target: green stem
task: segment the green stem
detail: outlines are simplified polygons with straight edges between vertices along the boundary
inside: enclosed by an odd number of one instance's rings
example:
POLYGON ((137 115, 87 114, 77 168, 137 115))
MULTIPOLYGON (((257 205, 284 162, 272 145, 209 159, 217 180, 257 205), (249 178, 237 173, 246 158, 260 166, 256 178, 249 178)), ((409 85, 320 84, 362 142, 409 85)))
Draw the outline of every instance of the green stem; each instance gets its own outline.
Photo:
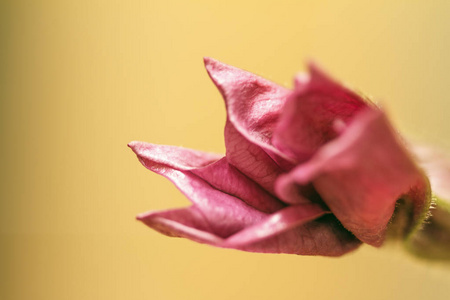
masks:
POLYGON ((430 210, 431 216, 426 219, 424 223, 416 228, 408 235, 406 237, 404 244, 407 250, 411 253, 421 258, 432 260, 450 260, 450 205, 445 201, 435 196, 433 206, 430 210))

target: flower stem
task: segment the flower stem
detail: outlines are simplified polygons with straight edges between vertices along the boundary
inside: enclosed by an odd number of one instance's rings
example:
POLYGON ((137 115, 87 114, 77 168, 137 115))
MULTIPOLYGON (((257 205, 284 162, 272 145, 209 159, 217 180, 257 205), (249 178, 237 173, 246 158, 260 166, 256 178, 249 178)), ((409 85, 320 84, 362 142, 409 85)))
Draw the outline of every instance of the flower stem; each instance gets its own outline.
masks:
POLYGON ((435 197, 433 206, 430 210, 431 216, 419 227, 408 235, 404 242, 406 249, 412 254, 424 259, 433 260, 450 260, 450 204, 442 199, 435 197))

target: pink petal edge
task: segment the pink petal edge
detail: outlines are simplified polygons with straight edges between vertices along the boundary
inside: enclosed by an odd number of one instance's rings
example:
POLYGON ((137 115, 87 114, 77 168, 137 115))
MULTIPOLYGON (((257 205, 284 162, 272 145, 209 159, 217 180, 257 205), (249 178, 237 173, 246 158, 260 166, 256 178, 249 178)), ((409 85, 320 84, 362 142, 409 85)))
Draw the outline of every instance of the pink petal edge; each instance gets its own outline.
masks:
POLYGON ((173 237, 182 237, 218 247, 235 249, 252 252, 271 253, 281 253, 311 255, 340 256, 358 247, 361 243, 350 234, 340 231, 336 235, 336 228, 314 220, 326 213, 318 206, 314 204, 303 205, 287 207, 240 231, 228 237, 222 237, 208 231, 208 226, 204 224, 202 213, 196 213, 193 207, 169 211, 151 212, 139 215, 137 219, 163 234, 173 237))
POLYGON ((289 163, 289 157, 286 156, 276 148, 271 145, 271 136, 274 130, 276 123, 286 100, 291 91, 270 81, 249 72, 223 63, 205 56, 204 61, 205 67, 210 77, 221 93, 225 101, 228 119, 233 125, 239 133, 252 143, 264 149, 275 161, 279 160, 283 163, 289 163))
POLYGON ((376 246, 380 246, 384 240, 387 225, 393 213, 397 200, 408 193, 412 187, 417 186, 423 188, 424 175, 416 166, 396 136, 383 112, 376 110, 369 109, 356 116, 354 121, 341 136, 325 145, 315 154, 311 160, 299 166, 289 173, 280 177, 276 184, 276 192, 283 200, 296 199, 294 194, 299 186, 312 182, 317 191, 333 213, 347 229, 363 242, 376 246))
POLYGON ((198 180, 203 180, 215 189, 238 198, 254 208, 263 212, 270 213, 283 208, 284 204, 238 170, 234 166, 229 164, 226 158, 213 154, 185 148, 172 146, 160 145, 142 142, 132 142, 129 145, 136 154, 143 165, 149 169, 159 174, 180 171, 189 176, 198 180))

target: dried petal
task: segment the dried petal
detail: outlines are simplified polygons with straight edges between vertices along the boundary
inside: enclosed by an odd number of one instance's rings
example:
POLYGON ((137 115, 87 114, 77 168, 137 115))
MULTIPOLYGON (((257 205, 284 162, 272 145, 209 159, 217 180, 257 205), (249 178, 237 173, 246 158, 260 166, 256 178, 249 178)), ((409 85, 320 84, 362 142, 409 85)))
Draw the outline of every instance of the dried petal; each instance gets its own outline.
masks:
POLYGON ((271 157, 282 166, 289 165, 289 159, 281 152, 276 148, 271 145, 271 141, 272 135, 282 109, 287 98, 291 91, 272 82, 248 72, 222 63, 216 60, 209 58, 205 58, 204 62, 209 75, 223 96, 226 106, 228 119, 235 129, 238 132, 246 139, 253 144, 262 148, 271 157))
POLYGON ((335 126, 337 122, 341 123, 341 127, 349 124, 356 113, 368 106, 361 97, 356 94, 337 84, 315 66, 310 65, 310 77, 301 77, 301 80, 296 80, 296 86, 294 91, 289 97, 277 124, 273 137, 273 144, 280 150, 300 163, 309 159, 322 145, 338 136, 335 126))
MULTIPOLYGON (((243 174, 233 166, 229 164, 225 158, 217 155, 185 148, 172 146, 158 145, 141 142, 133 142, 129 144, 132 149, 137 155, 141 163, 149 169, 157 173, 169 177, 168 173, 179 171, 193 180, 201 182, 204 181, 217 190, 230 195, 234 196, 260 211, 271 213, 284 207, 285 205, 243 174)), ((188 187, 178 187, 181 189, 188 189, 188 187)))
MULTIPOLYGON (((331 79, 315 65, 310 65, 310 75, 296 78, 293 92, 248 72, 205 58, 205 67, 224 98, 228 115, 225 130, 226 157, 183 148, 135 142, 129 144, 144 166, 172 181, 194 203, 191 207, 173 210, 146 213, 137 217, 147 225, 169 236, 178 236, 217 246, 255 252, 289 253, 336 256, 355 249, 362 241, 375 246, 381 245, 385 238, 387 227, 399 198, 406 208, 393 223, 402 225, 401 236, 410 236, 423 220, 429 203, 429 182, 405 149, 383 113, 354 93, 331 79)), ((417 234, 410 244, 419 245, 422 240, 417 234)), ((443 225, 440 218, 436 224, 443 225)))
POLYGON ((325 213, 319 206, 312 204, 292 206, 266 217, 259 222, 249 226, 233 235, 220 235, 217 230, 211 222, 216 220, 207 219, 206 212, 202 211, 194 205, 189 208, 147 213, 137 217, 148 226, 168 236, 188 238, 195 241, 212 245, 217 247, 230 248, 252 252, 300 254, 305 255, 313 255, 336 256, 342 255, 358 247, 360 243, 352 234, 342 229, 341 225, 331 216, 327 216, 322 220, 313 221, 325 213))
POLYGON ((425 177, 415 164, 399 141, 382 111, 369 109, 357 115, 354 120, 340 137, 332 141, 320 148, 310 161, 300 165, 288 174, 280 177, 277 182, 277 192, 281 199, 293 199, 290 193, 295 193, 296 187, 312 182, 317 191, 336 217, 341 221, 343 225, 362 241, 378 247, 383 242, 387 225, 394 211, 396 201, 409 192, 411 188, 417 185, 422 186, 425 177))

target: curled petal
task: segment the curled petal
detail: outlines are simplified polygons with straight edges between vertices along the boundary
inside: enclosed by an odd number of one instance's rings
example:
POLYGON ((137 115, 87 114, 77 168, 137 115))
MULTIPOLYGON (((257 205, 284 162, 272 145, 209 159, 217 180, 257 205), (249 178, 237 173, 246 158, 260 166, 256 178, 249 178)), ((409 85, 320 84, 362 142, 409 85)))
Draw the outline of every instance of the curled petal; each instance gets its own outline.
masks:
POLYGON ((359 243, 352 234, 340 227, 337 221, 331 222, 311 221, 326 213, 318 204, 304 204, 285 208, 281 203, 227 162, 226 158, 217 159, 215 155, 178 147, 163 146, 133 141, 130 146, 145 167, 171 180, 193 203, 191 207, 179 209, 144 213, 137 218, 150 227, 166 235, 188 238, 200 242, 220 247, 231 248, 254 252, 293 253, 302 254, 341 255, 357 247, 359 243), (248 199, 248 204, 233 195, 248 199), (191 157, 193 160, 185 161, 186 157, 191 157), (264 211, 273 213, 268 215, 264 211))
MULTIPOLYGON (((225 101, 228 119, 237 131, 250 142, 260 147, 265 151, 277 162, 279 161, 281 165, 289 164, 288 158, 276 148, 271 145, 271 138, 279 116, 287 97, 291 91, 265 79, 248 72, 225 64, 210 58, 205 58, 204 62, 209 75, 221 93, 225 101)), ((227 143, 225 148, 229 149, 227 143)))
POLYGON ((301 205, 291 206, 269 216, 265 220, 254 225, 246 228, 231 237, 227 240, 227 244, 235 246, 246 244, 252 244, 268 238, 313 220, 321 216, 326 213, 318 204, 305 204, 301 205))
POLYGON ((285 205, 243 174, 233 166, 229 164, 226 158, 212 154, 179 147, 159 145, 141 142, 133 142, 129 145, 137 155, 142 164, 152 171, 165 176, 172 180, 176 178, 176 174, 182 174, 189 177, 191 181, 184 179, 187 184, 177 187, 186 191, 188 198, 194 182, 206 182, 206 187, 210 189, 214 189, 224 194, 228 194, 234 196, 260 211, 270 213, 283 208, 285 205))
POLYGON ((243 244, 236 245, 236 249, 253 252, 279 253, 306 255, 340 256, 358 248, 361 243, 354 235, 344 229, 338 220, 332 215, 325 215, 313 221, 305 222, 299 226, 278 234, 269 236, 251 244, 243 244))
MULTIPOLYGON (((427 187, 428 182, 399 141, 383 112, 376 110, 368 109, 359 113, 341 136, 323 146, 309 161, 299 166, 286 175, 281 176, 276 184, 277 192, 282 199, 296 199, 292 195, 298 186, 312 183, 317 191, 333 213, 342 223, 349 230, 362 241, 375 246, 381 245, 384 239, 387 225, 394 211, 396 201, 414 189, 414 194, 429 194, 427 187)), ((426 205, 422 202, 415 203, 419 206, 426 205)))
POLYGON ((275 194, 275 181, 284 171, 262 148, 252 143, 248 140, 240 133, 236 129, 228 120, 225 127, 225 140, 227 147, 226 157, 230 163, 238 168, 243 173, 266 190, 273 195, 275 194))
POLYGON ((137 218, 149 226, 169 236, 185 237, 199 242, 221 247, 257 252, 336 256, 349 252, 364 242, 376 246, 381 245, 384 240, 388 223, 413 248, 420 252, 425 236, 434 236, 432 243, 439 243, 438 253, 448 252, 447 242, 440 234, 447 230, 449 210, 447 205, 435 215, 427 229, 420 231, 420 225, 426 217, 430 199, 429 183, 422 172, 414 163, 391 127, 382 111, 374 108, 361 97, 331 79, 316 66, 310 65, 310 75, 296 77, 294 92, 248 72, 229 66, 209 58, 205 58, 205 65, 209 75, 222 94, 227 108, 227 122, 225 128, 226 155, 222 156, 179 147, 163 146, 133 141, 130 146, 145 167, 170 179, 193 204, 188 208, 144 213, 137 218))
POLYGON ((336 83, 325 75, 320 69, 313 65, 310 65, 310 77, 297 77, 295 90, 289 97, 286 103, 275 130, 272 141, 275 146, 283 152, 294 159, 298 162, 303 162, 310 158, 317 150, 321 146, 325 143, 337 137, 339 132, 337 126, 347 126, 355 114, 367 106, 364 100, 358 95, 336 83))
POLYGON ((244 175, 232 165, 229 164, 226 158, 223 158, 218 161, 210 165, 203 168, 199 168, 191 171, 195 174, 206 181, 217 189, 241 199, 249 205, 263 212, 272 213, 286 206, 282 202, 270 194, 253 181, 244 175))
MULTIPOLYGON (((139 152, 143 149, 159 149, 157 145, 148 145, 144 148, 142 144, 133 143, 131 146, 144 166, 154 172, 164 176, 174 183, 181 192, 194 204, 193 208, 170 215, 180 217, 179 220, 182 219, 181 223, 187 226, 192 223, 188 223, 182 221, 188 220, 190 222, 194 219, 198 221, 198 215, 202 216, 202 223, 198 222, 196 224, 201 224, 209 226, 210 232, 221 237, 226 237, 237 232, 250 225, 261 220, 266 216, 266 214, 248 205, 241 200, 220 190, 218 190, 201 178, 190 171, 173 169, 173 167, 161 164, 156 161, 151 159, 151 155, 144 156, 139 152)), ((186 149, 179 150, 180 152, 186 149)), ((148 154, 148 151, 144 153, 148 154)))
POLYGON ((264 218, 258 222, 243 229, 232 235, 219 235, 208 219, 206 215, 195 206, 183 209, 147 213, 141 215, 137 218, 150 227, 168 236, 182 237, 219 247, 237 249, 252 252, 277 253, 285 253, 309 255, 317 255, 336 256, 344 254, 358 247, 360 242, 340 227, 337 222, 326 220, 311 221, 326 213, 319 206, 312 204, 288 207, 264 218))
POLYGON ((148 226, 167 236, 174 237, 182 237, 190 239, 200 243, 212 244, 212 245, 221 243, 222 238, 214 233, 210 233, 212 231, 209 227, 209 222, 205 219, 203 214, 194 206, 191 207, 173 210, 150 212, 138 215, 137 219, 141 221, 148 226))
POLYGON ((133 141, 127 145, 135 152, 142 164, 151 170, 157 172, 153 169, 160 165, 169 167, 177 170, 186 171, 206 166, 218 160, 222 157, 221 155, 180 147, 164 145, 159 145, 143 142, 133 141))

